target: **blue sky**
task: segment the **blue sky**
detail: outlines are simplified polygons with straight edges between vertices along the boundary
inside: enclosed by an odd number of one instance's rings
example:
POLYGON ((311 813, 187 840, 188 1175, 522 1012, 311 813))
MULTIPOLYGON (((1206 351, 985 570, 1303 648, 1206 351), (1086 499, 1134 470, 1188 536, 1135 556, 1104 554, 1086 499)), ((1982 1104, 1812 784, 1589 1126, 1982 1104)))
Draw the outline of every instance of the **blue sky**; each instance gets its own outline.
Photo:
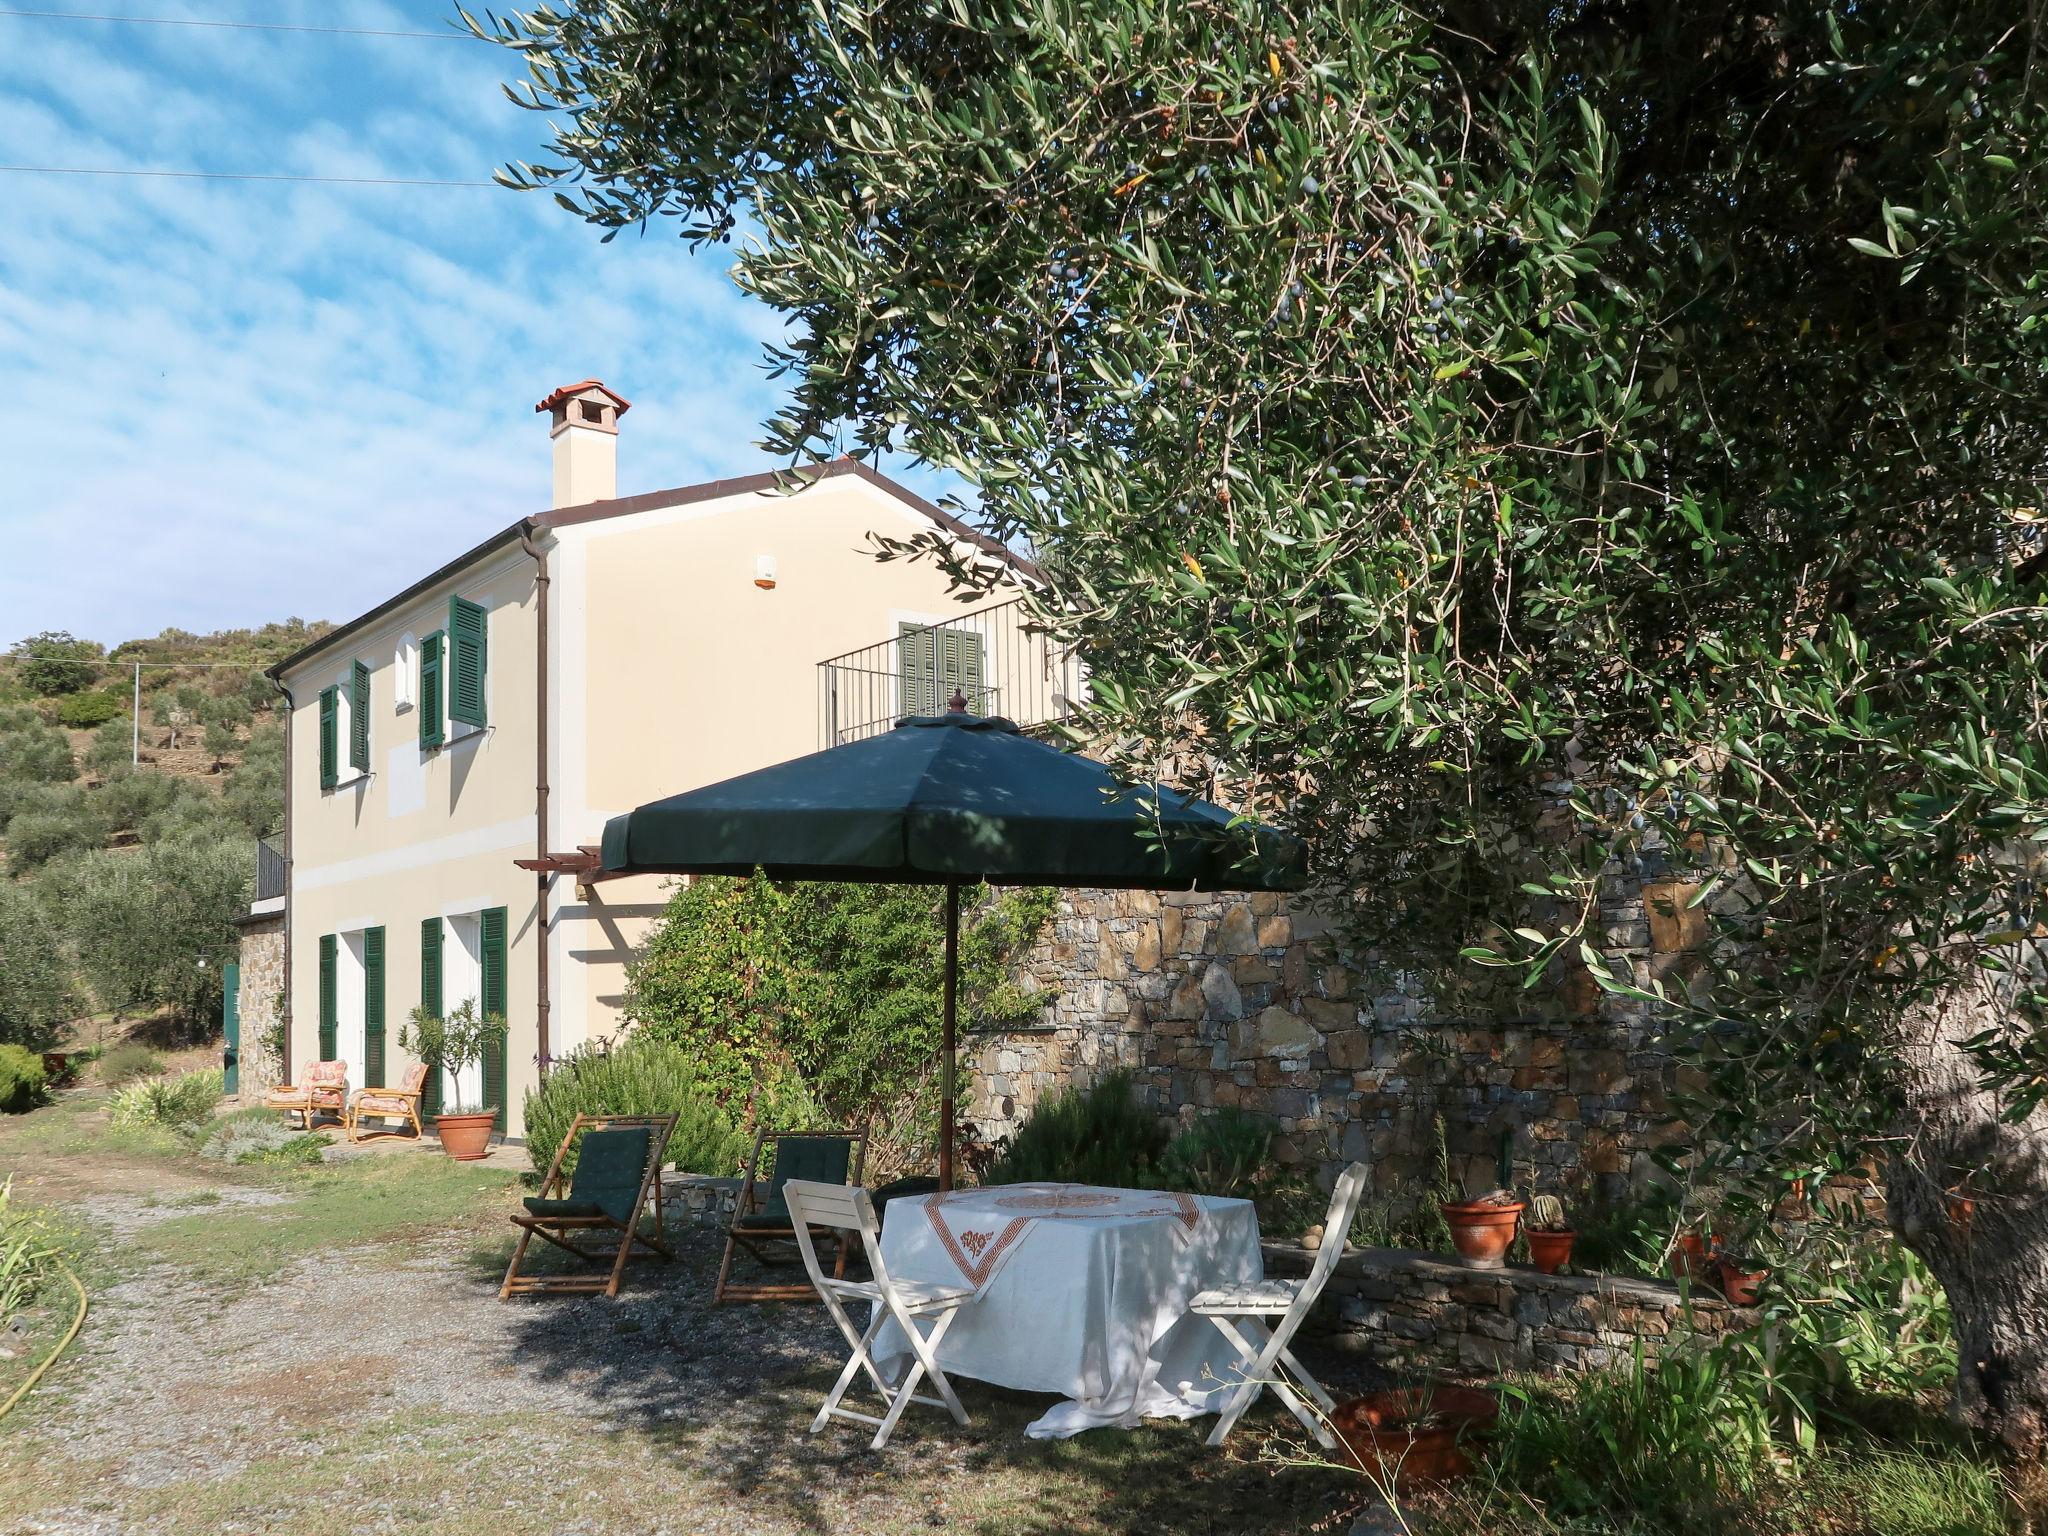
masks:
MULTIPOLYGON (((174 625, 196 632, 290 616, 346 619, 548 499, 548 442, 534 403, 553 385, 595 374, 634 401, 619 444, 621 494, 767 467, 754 442, 776 399, 760 351, 780 322, 732 287, 723 252, 692 256, 670 233, 624 234, 611 244, 544 197, 493 189, 339 186, 0 174, 0 643, 55 627, 113 643, 174 625)), ((518 61, 482 43, 239 31, 0 16, 0 163, 484 180, 498 163, 542 156, 546 119, 511 106, 498 88, 518 61)), ((433 31, 453 12, 434 3, 253 4, 251 0, 69 0, 73 11, 433 31)), ((905 476, 930 494, 936 477, 905 476)))

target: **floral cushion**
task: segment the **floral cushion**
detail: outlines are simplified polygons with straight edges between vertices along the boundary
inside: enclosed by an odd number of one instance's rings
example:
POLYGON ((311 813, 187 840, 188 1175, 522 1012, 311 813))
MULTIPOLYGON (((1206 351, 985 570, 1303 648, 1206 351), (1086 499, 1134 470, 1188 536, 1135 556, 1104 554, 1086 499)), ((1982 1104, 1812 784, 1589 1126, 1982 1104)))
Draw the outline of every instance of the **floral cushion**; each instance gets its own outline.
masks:
POLYGON ((298 1107, 309 1103, 309 1092, 305 1087, 282 1085, 271 1090, 266 1094, 264 1102, 267 1107, 298 1107))
POLYGON ((345 1085, 347 1073, 347 1063, 342 1060, 314 1062, 307 1070, 307 1079, 314 1087, 345 1085))
POLYGON ((409 1097, 374 1090, 359 1093, 354 1101, 356 1114, 403 1116, 410 1114, 412 1102, 409 1097))

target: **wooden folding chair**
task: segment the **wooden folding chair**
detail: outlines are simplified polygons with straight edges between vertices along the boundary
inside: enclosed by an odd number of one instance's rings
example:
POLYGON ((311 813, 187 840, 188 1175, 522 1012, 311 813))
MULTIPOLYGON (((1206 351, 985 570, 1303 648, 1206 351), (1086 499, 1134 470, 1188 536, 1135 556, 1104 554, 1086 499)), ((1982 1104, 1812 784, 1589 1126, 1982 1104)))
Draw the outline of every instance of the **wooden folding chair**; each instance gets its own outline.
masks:
POLYGON ((660 1164, 677 1115, 577 1115, 549 1167, 539 1195, 525 1198, 526 1214, 510 1218, 522 1231, 501 1287, 500 1298, 533 1293, 599 1293, 616 1298, 627 1262, 644 1249, 664 1259, 672 1257, 663 1233, 658 1184, 660 1164), (523 1275, 520 1268, 535 1235, 589 1263, 609 1267, 606 1275, 523 1275), (573 1239, 572 1235, 617 1233, 616 1248, 589 1247, 573 1239), (651 1238, 639 1230, 640 1215, 651 1203, 655 1233, 651 1238), (562 1171, 573 1146, 577 1153, 572 1177, 562 1171))
POLYGON ((1343 1252, 1369 1170, 1363 1163, 1353 1163, 1337 1178, 1314 1265, 1306 1278, 1276 1279, 1200 1292, 1189 1305, 1192 1312, 1207 1317, 1236 1351, 1244 1379, 1228 1399, 1206 1444, 1219 1447, 1244 1412, 1268 1385, 1326 1450, 1337 1446, 1325 1420, 1335 1407, 1333 1399, 1287 1346, 1314 1305, 1343 1252), (1281 1366, 1322 1410, 1320 1415, 1311 1410, 1280 1371, 1281 1366), (1279 1320, 1269 1329, 1265 1319, 1277 1316, 1279 1320))
MULTIPOLYGON (((787 1248, 798 1235, 782 1193, 789 1179, 840 1185, 861 1182, 867 1145, 867 1133, 763 1131, 757 1134, 745 1181, 735 1206, 714 1291, 714 1306, 726 1301, 811 1300, 816 1293, 810 1285, 796 1282, 733 1283, 730 1278, 735 1252, 742 1248, 765 1267, 795 1263, 798 1256, 787 1248), (762 1153, 773 1145, 772 1173, 763 1180, 762 1153)), ((834 1277, 845 1276, 847 1243, 842 1234, 831 1238, 837 1244, 834 1277)))
POLYGON ((793 1233, 810 1280, 853 1351, 809 1429, 815 1435, 834 1417, 877 1427, 869 1448, 882 1450, 906 1407, 913 1402, 946 1409, 961 1426, 970 1420, 935 1358, 939 1345, 959 1310, 974 1294, 971 1287, 934 1285, 891 1277, 882 1256, 878 1226, 868 1192, 856 1185, 818 1183, 798 1179, 786 1181, 781 1188, 793 1220, 793 1233), (813 1239, 813 1229, 836 1232, 843 1256, 848 1232, 856 1233, 865 1249, 871 1280, 855 1282, 824 1274, 813 1239), (870 1348, 885 1321, 894 1320, 905 1335, 913 1360, 900 1386, 892 1388, 871 1357, 870 1348), (882 1418, 843 1408, 840 1403, 857 1375, 864 1371, 887 1405, 882 1418), (870 1302, 872 1314, 864 1331, 857 1328, 845 1308, 844 1297, 870 1302), (937 1399, 915 1393, 920 1379, 927 1376, 940 1395, 937 1399), (920 1330, 920 1319, 930 1323, 929 1333, 920 1330))

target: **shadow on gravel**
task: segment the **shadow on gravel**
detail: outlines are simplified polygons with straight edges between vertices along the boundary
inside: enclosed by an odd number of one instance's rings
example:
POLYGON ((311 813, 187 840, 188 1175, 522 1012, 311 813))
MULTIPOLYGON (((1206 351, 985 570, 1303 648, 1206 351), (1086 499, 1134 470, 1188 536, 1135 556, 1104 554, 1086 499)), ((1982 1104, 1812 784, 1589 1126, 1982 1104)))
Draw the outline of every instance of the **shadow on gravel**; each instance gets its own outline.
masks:
MULTIPOLYGON (((500 1304, 494 1294, 513 1244, 509 1235, 471 1248, 466 1268, 481 1305, 507 1309, 504 1364, 574 1386, 591 1400, 591 1434, 628 1426, 645 1432, 672 1457, 679 1473, 724 1485, 736 1503, 816 1531, 833 1528, 832 1509, 850 1495, 900 1487, 908 1511, 929 1505, 921 1520, 933 1528, 1006 1535, 1074 1530, 1201 1533, 1205 1536, 1309 1530, 1365 1496, 1363 1481, 1333 1469, 1282 1465, 1299 1451, 1291 1419, 1263 1404, 1220 1452, 1203 1447, 1210 1421, 1149 1423, 1134 1431, 1100 1430, 1065 1441, 1034 1442, 1022 1432, 1053 1400, 954 1379, 972 1422, 963 1429, 935 1410, 913 1407, 884 1451, 872 1454, 857 1426, 832 1425, 813 1437, 808 1426, 848 1351, 822 1307, 814 1304, 710 1305, 722 1242, 702 1230, 682 1233, 674 1263, 636 1263, 619 1298, 530 1297, 500 1304), (977 1476, 1001 1471, 1041 1493, 1036 1508, 989 1511, 973 1489, 977 1476)), ((1301 1352, 1339 1397, 1379 1378, 1309 1345, 1301 1352)))

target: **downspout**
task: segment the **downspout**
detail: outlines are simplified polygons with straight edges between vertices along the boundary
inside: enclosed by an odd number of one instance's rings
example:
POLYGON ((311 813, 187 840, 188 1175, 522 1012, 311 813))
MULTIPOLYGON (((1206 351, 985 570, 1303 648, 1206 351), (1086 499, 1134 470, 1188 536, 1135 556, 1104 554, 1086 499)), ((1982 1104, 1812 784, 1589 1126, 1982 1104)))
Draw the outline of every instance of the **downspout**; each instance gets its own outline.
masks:
POLYGON ((291 1071, 292 1041, 292 947, 295 898, 293 873, 292 810, 294 783, 292 772, 295 701, 288 687, 276 676, 270 680, 285 701, 284 798, 282 833, 286 881, 283 935, 282 993, 284 1001, 283 1047, 279 1064, 280 1084, 289 1084, 294 1080, 291 1071))
MULTIPOLYGON (((548 773, 549 689, 548 685, 550 573, 546 551, 533 541, 533 523, 524 523, 520 548, 536 562, 537 623, 536 664, 536 858, 545 859, 549 852, 549 778, 548 773)), ((550 1043, 551 1034, 549 873, 544 869, 536 871, 537 951, 537 1069, 544 1080, 551 1066, 550 1043)))

